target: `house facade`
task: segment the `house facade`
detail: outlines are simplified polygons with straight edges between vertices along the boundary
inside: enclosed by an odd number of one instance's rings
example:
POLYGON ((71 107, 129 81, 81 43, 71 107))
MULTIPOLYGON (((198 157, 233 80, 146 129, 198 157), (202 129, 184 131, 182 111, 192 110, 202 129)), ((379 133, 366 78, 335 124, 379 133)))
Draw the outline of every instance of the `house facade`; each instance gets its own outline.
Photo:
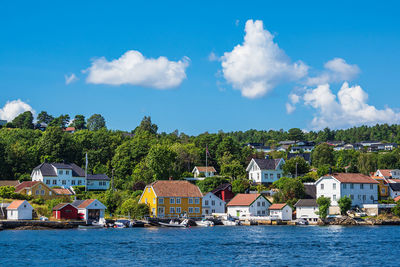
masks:
POLYGON ((272 204, 269 208, 270 213, 270 217, 273 219, 278 219, 283 221, 287 221, 292 220, 292 209, 288 204, 284 203, 274 203, 276 204, 272 204))
POLYGON ((245 216, 269 216, 269 208, 271 205, 270 201, 260 194, 237 194, 227 205, 227 213, 232 217, 239 218, 245 216))
POLYGON ((388 183, 389 190, 389 194, 390 198, 394 199, 399 196, 400 196, 400 183, 388 183))
POLYGON ((322 196, 327 197, 331 199, 331 206, 338 206, 337 202, 341 197, 346 196, 350 197, 352 201, 352 206, 361 206, 364 204, 373 204, 377 202, 378 198, 378 185, 379 183, 372 178, 368 176, 358 173, 335 173, 320 177, 316 182, 316 197, 318 198, 322 196))
POLYGON ((297 202, 294 206, 296 209, 296 219, 304 219, 310 222, 315 223, 317 222, 319 217, 320 216, 315 213, 318 211, 318 206, 315 199, 301 199, 297 201, 297 202))
POLYGON ((150 211, 150 217, 173 218, 185 216, 191 218, 200 218, 202 215, 202 200, 203 196, 199 188, 195 185, 187 181, 160 180, 146 186, 139 200, 139 203, 148 204, 150 211))
POLYGON ((398 169, 378 169, 374 174, 374 176, 378 177, 382 177, 388 179, 399 179, 400 177, 400 170, 398 169))
POLYGON ((76 220, 78 217, 78 210, 76 207, 69 203, 60 203, 53 208, 53 217, 59 220, 76 220))
POLYGON ((76 207, 78 211, 78 218, 87 221, 96 221, 101 223, 104 222, 104 217, 106 208, 104 204, 102 204, 99 200, 95 199, 88 199, 86 200, 75 200, 72 204, 72 206, 76 207))
POLYGON ((232 191, 232 185, 229 183, 226 183, 222 184, 213 190, 211 192, 226 203, 230 201, 235 195, 232 191))
POLYGON ((192 172, 193 173, 195 178, 202 177, 200 176, 207 177, 211 177, 215 176, 216 172, 215 168, 211 166, 206 166, 208 167, 202 166, 195 166, 192 172))
POLYGON ((269 184, 274 182, 280 179, 283 175, 283 171, 282 167, 285 162, 283 158, 278 159, 252 159, 246 169, 248 173, 249 178, 253 183, 262 184, 269 184))
POLYGON ((29 203, 28 201, 24 200, 15 200, 6 208, 7 210, 7 219, 10 220, 32 220, 32 216, 33 208, 29 203))
POLYGON ((213 213, 225 213, 225 209, 226 205, 225 201, 224 201, 211 192, 209 192, 203 196, 202 201, 202 215, 205 216, 211 215, 213 213))
POLYGON ((18 193, 25 195, 31 196, 34 198, 53 199, 57 197, 57 196, 52 190, 52 189, 40 181, 26 181, 19 184, 15 187, 15 192, 18 193))
POLYGON ((87 189, 90 190, 108 190, 110 186, 110 181, 111 179, 105 174, 88 174, 87 177, 87 189))
POLYGON ((72 186, 81 185, 86 186, 85 171, 74 163, 69 164, 63 163, 48 163, 46 162, 41 164, 34 168, 31 175, 32 181, 40 181, 50 187, 59 186, 64 188, 68 188, 72 186))

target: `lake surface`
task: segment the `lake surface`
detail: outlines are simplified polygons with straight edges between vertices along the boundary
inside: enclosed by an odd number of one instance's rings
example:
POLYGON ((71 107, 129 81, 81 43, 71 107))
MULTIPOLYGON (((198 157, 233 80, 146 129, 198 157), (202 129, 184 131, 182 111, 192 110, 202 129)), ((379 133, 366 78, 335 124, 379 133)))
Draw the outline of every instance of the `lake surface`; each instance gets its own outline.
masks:
POLYGON ((399 266, 400 244, 400 226, 370 226, 354 227, 332 226, 323 227, 315 226, 251 226, 231 227, 218 226, 210 228, 194 227, 185 229, 155 228, 68 230, 0 231, 0 266, 146 266, 186 266, 190 265, 237 266, 267 265, 272 266, 367 266, 399 266))

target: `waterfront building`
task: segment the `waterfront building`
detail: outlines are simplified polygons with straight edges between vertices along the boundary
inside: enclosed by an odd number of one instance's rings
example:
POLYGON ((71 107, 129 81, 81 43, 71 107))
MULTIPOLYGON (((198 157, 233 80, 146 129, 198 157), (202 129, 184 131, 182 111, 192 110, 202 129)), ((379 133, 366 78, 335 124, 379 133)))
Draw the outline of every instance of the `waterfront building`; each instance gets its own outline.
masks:
POLYGON ((316 181, 316 197, 318 198, 322 196, 327 197, 331 199, 331 206, 338 206, 337 202, 341 197, 345 196, 349 196, 352 201, 352 206, 357 206, 362 207, 363 204, 375 204, 378 200, 378 182, 372 178, 363 174, 359 173, 334 173, 323 176, 316 181))
POLYGON ((375 177, 382 177, 386 179, 399 179, 400 177, 400 170, 398 169, 378 169, 374 174, 375 177))
POLYGON ((269 207, 271 206, 271 202, 261 194, 237 194, 227 205, 227 212, 230 216, 234 217, 253 216, 269 216, 269 207))
POLYGON ((253 183, 262 184, 269 184, 274 182, 280 179, 283 175, 283 171, 282 167, 285 162, 283 158, 275 159, 271 159, 252 159, 246 169, 247 173, 248 171, 249 178, 253 183))
POLYGON ((33 208, 29 203, 28 201, 24 200, 15 200, 6 208, 7 210, 7 219, 10 220, 32 220, 32 216, 33 208))
POLYGON ((78 218, 86 221, 96 221, 101 223, 104 222, 104 218, 106 207, 106 206, 96 199, 88 199, 86 200, 75 200, 72 204, 72 206, 76 207, 78 211, 78 218))
POLYGON ((37 198, 50 199, 56 198, 56 194, 51 190, 52 189, 43 183, 44 182, 38 181, 24 181, 16 186, 15 188, 15 192, 18 193, 25 195, 32 196, 33 198, 37 198))
POLYGON ((292 209, 288 204, 284 203, 274 203, 276 204, 272 204, 269 208, 270 213, 270 217, 274 219, 279 219, 284 221, 288 221, 292 220, 292 209))
POLYGON ((195 178, 202 177, 211 177, 215 176, 216 172, 215 168, 212 166, 206 166, 208 167, 202 166, 195 166, 192 172, 193 173, 195 178))
POLYGON ((148 205, 150 209, 150 217, 171 218, 181 217, 183 216, 191 218, 200 218, 202 215, 202 200, 203 196, 199 188, 195 185, 187 181, 159 180, 146 186, 140 198, 139 203, 143 203, 148 205))
POLYGON ((304 219, 310 222, 317 222, 319 217, 316 213, 318 210, 318 206, 315 199, 301 199, 297 201, 297 202, 294 206, 296 209, 296 219, 304 219))
POLYGON ((229 183, 226 183, 222 184, 213 190, 211 192, 226 203, 230 201, 235 195, 232 191, 232 185, 229 183))
POLYGON ((205 216, 210 215, 213 213, 225 213, 226 203, 212 192, 209 192, 203 196, 202 201, 202 215, 205 216))
POLYGON ((64 220, 76 220, 78 216, 78 210, 76 207, 69 203, 60 203, 53 208, 53 216, 55 219, 64 220))
POLYGON ((397 198, 396 197, 400 196, 400 183, 388 183, 389 191, 389 196, 393 199, 397 198))
POLYGON ((90 190, 107 190, 110 186, 110 178, 105 174, 88 174, 87 177, 87 189, 90 190))

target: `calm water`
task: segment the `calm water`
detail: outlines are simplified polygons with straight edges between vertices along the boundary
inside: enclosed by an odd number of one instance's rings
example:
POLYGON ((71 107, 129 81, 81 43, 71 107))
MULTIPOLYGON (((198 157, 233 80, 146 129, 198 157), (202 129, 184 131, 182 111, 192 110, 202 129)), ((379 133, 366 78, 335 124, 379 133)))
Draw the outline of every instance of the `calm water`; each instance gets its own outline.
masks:
POLYGON ((0 231, 0 266, 117 266, 185 266, 189 265, 238 266, 264 265, 279 266, 294 266, 298 265, 315 266, 348 266, 352 265, 399 266, 400 244, 400 226, 361 227, 275 226, 227 227, 219 226, 211 228, 195 228, 181 229, 159 228, 150 229, 146 228, 122 229, 78 230, 0 231))

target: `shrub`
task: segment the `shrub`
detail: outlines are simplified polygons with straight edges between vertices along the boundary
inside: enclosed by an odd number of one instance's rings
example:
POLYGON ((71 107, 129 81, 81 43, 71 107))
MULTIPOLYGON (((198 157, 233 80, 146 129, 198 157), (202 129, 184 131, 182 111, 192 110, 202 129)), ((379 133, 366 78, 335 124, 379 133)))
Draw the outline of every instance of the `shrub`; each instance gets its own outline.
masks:
POLYGON ((338 204, 340 208, 342 216, 343 215, 345 215, 348 210, 350 210, 352 203, 351 197, 345 196, 338 200, 338 204))

